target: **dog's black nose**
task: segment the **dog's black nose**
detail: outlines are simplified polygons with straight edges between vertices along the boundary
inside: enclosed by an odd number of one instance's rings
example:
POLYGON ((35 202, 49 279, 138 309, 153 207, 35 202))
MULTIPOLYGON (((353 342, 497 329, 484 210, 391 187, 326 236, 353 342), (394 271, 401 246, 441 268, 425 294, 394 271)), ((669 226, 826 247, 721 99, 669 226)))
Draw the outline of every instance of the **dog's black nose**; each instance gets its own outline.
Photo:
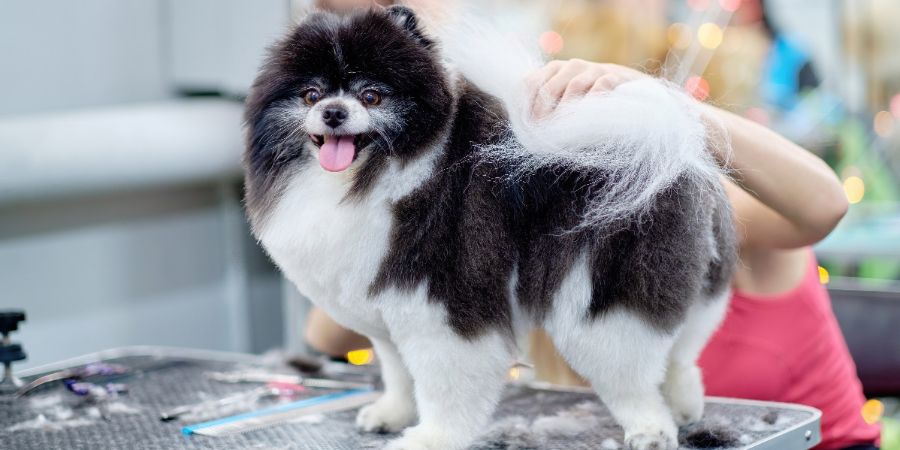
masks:
POLYGON ((322 114, 323 119, 328 127, 336 128, 342 124, 346 119, 348 115, 348 111, 341 106, 329 106, 325 108, 322 114))

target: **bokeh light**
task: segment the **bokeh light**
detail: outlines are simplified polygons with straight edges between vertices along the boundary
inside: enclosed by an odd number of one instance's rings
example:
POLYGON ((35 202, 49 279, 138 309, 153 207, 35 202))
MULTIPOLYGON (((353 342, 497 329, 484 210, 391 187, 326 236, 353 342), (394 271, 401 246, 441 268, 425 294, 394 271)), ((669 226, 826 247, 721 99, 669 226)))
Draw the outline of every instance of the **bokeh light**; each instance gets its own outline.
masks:
POLYGON ((889 111, 880 111, 874 116, 873 127, 876 134, 882 137, 889 137, 893 131, 895 121, 895 117, 889 111))
POLYGON ((539 45, 544 52, 549 55, 553 55, 558 53, 564 49, 564 39, 558 32, 550 30, 552 31, 547 31, 541 34, 539 38, 539 45))
POLYGON ((864 420, 868 424, 874 424, 880 421, 884 412, 884 404, 880 401, 876 399, 871 399, 864 404, 861 410, 861 414, 864 420))
POLYGON ((820 283, 824 285, 829 283, 830 279, 830 276, 828 270, 821 266, 818 266, 818 271, 819 279, 820 283))
POLYGON ((349 363, 355 365, 365 365, 371 363, 374 358, 374 354, 372 349, 362 349, 358 350, 350 351, 345 355, 349 363))
POLYGON ((698 100, 703 101, 708 98, 710 91, 709 82, 700 76, 695 75, 688 78, 683 86, 692 96, 698 100))
MULTIPOLYGON (((717 50, 721 52, 734 53, 741 51, 745 46, 747 40, 738 34, 723 32, 723 42, 717 50)), ((746 77, 748 75, 746 67, 737 67, 736 70, 740 73, 742 77, 746 77)))
POLYGON ((685 49, 690 46, 693 38, 693 33, 690 27, 683 23, 674 23, 667 28, 667 36, 670 46, 679 49, 685 49))
POLYGON ((741 0, 719 0, 719 4, 722 9, 726 11, 733 12, 737 11, 740 7, 742 2, 741 0))
POLYGON ((854 204, 859 203, 863 198, 865 194, 865 185, 863 179, 857 176, 851 176, 844 179, 843 186, 844 190, 849 203, 854 204))
POLYGON ((697 37, 702 46, 708 49, 715 49, 722 43, 723 37, 723 30, 718 25, 708 22, 703 24, 698 28, 697 37))
POLYGON ((900 119, 900 92, 899 94, 894 95, 890 103, 890 110, 892 114, 893 114, 895 118, 900 119))
POLYGON ((766 126, 768 126, 770 122, 770 117, 768 111, 762 108, 758 107, 753 107, 745 110, 745 117, 750 120, 759 124, 766 126))
POLYGON ((690 8, 696 11, 703 11, 708 9, 710 1, 708 0, 687 0, 687 3, 690 8))

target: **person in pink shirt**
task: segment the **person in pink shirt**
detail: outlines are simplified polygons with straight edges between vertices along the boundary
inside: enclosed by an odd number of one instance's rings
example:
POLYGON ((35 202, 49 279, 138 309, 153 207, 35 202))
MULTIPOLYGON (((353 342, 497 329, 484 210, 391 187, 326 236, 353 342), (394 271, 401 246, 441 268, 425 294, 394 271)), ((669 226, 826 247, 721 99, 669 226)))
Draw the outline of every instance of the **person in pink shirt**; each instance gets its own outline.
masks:
MULTIPOLYGON (((840 183, 833 171, 819 158, 763 126, 709 105, 701 107, 710 124, 716 124, 731 142, 731 154, 715 154, 722 164, 732 170, 733 178, 723 181, 733 207, 734 222, 740 239, 740 261, 732 283, 733 295, 727 316, 699 359, 708 395, 798 403, 822 409, 822 441, 816 449, 878 449, 880 426, 865 423, 860 412, 865 399, 851 358, 831 308, 830 299, 818 279, 817 265, 810 246, 824 238, 846 214, 848 203, 840 183)), ((535 93, 534 114, 539 117, 551 113, 559 103, 569 98, 612 90, 619 85, 648 75, 622 66, 573 60, 551 62, 529 79, 535 93)), ((365 339, 336 325, 320 311, 314 311, 307 324, 306 337, 311 346, 329 354, 340 355, 350 350, 369 346, 365 339)), ((564 364, 540 337, 533 340, 532 352, 539 376, 555 381, 576 379, 570 370, 547 370, 564 364)))

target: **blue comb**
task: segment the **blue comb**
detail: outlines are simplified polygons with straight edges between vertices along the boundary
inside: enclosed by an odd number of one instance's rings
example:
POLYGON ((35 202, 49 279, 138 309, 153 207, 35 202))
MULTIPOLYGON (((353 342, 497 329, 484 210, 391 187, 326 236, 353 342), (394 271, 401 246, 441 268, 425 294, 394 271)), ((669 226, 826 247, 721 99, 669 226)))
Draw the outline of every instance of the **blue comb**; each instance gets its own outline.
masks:
POLYGON ((353 389, 274 406, 259 410, 183 427, 182 433, 189 436, 195 434, 210 436, 221 436, 241 433, 290 421, 305 415, 353 409, 374 401, 382 394, 372 389, 353 389))

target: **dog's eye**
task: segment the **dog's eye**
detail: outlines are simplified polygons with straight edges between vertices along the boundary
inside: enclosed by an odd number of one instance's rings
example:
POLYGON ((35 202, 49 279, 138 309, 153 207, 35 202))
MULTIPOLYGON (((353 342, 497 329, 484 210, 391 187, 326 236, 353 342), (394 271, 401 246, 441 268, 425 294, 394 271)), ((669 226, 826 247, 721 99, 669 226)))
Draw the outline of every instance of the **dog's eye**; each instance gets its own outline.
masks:
POLYGON ((310 89, 305 91, 303 95, 304 102, 308 105, 313 105, 318 102, 321 98, 321 94, 318 90, 314 89, 310 89))
POLYGON ((378 105, 381 101, 381 97, 379 93, 373 90, 367 90, 362 92, 361 97, 362 102, 368 106, 374 106, 378 105))

